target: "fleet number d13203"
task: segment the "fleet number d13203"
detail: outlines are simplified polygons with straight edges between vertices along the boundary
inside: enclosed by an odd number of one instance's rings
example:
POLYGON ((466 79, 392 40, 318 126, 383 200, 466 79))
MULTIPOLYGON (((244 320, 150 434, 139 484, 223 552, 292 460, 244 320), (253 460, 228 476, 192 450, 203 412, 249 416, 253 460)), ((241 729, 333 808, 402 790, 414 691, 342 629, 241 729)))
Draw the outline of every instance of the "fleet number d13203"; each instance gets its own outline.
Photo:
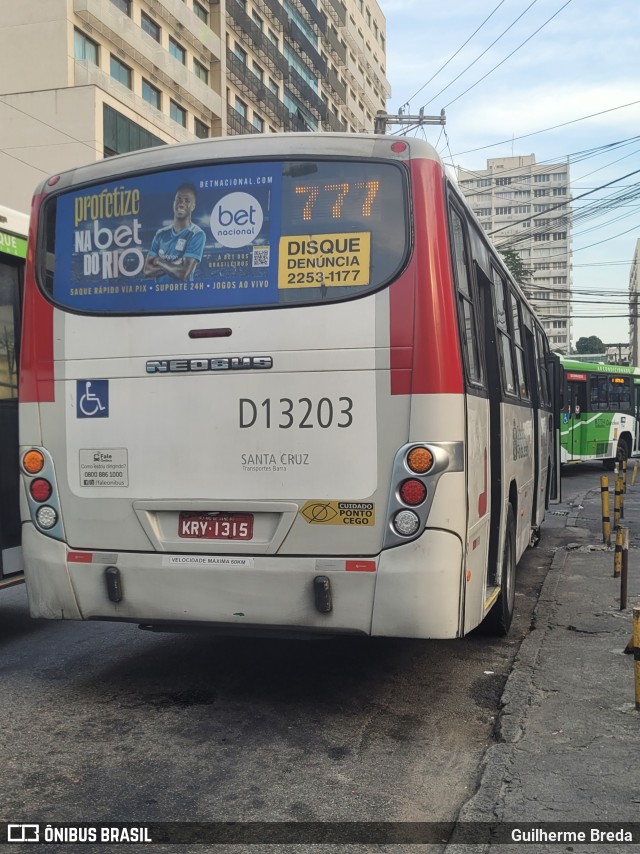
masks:
POLYGON ((326 429, 331 427, 348 428, 353 424, 353 400, 349 397, 340 397, 335 401, 325 396, 316 401, 306 397, 295 400, 284 397, 279 399, 267 398, 260 402, 247 398, 239 398, 239 428, 244 429, 255 427, 286 429, 294 428, 307 429, 319 428, 326 429))

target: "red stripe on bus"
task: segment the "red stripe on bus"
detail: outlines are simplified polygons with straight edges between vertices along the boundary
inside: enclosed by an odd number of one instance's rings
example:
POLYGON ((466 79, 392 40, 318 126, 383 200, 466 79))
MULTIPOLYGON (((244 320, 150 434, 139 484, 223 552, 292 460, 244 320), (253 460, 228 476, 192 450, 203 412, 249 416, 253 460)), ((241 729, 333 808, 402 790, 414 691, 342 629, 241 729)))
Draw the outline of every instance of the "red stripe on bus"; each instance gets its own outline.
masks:
POLYGON ((30 402, 54 402, 53 342, 53 306, 44 299, 37 286, 35 275, 35 253, 38 217, 44 194, 33 197, 29 230, 25 273, 23 315, 21 347, 19 397, 21 403, 30 402))
POLYGON ((441 166, 435 161, 420 159, 411 162, 413 205, 416 229, 413 257, 405 273, 390 288, 390 338, 391 394, 463 393, 463 378, 448 236, 444 182, 441 166))

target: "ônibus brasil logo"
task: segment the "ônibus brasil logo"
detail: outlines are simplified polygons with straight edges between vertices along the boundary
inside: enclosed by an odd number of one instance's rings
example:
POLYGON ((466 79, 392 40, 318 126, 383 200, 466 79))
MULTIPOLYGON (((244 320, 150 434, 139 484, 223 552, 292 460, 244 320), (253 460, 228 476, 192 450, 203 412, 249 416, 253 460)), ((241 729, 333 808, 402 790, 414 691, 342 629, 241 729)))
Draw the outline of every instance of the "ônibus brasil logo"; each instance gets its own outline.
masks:
POLYGON ((262 206, 252 195, 242 192, 233 192, 220 199, 213 209, 210 218, 210 225, 212 234, 215 240, 223 246, 230 248, 238 248, 252 243, 259 234, 263 223, 263 215, 262 206))

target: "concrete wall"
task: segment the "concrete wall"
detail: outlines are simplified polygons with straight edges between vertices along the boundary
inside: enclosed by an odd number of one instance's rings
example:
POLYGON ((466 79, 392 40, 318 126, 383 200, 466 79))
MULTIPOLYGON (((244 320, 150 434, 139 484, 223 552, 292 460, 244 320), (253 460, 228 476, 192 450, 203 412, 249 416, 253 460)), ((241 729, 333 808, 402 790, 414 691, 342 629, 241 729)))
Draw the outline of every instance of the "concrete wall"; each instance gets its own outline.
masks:
POLYGON ((65 50, 62 46, 68 43, 69 25, 69 0, 4 0, 1 4, 0 51, 2 70, 0 90, 3 94, 66 87, 69 83, 68 54, 73 55, 72 45, 65 50))
POLYGON ((98 142, 96 129, 97 119, 96 103, 97 93, 96 87, 88 86, 74 89, 58 89, 5 96, 0 100, 0 173, 2 177, 2 204, 24 212, 29 212, 33 192, 38 183, 51 174, 91 162, 102 156, 102 144, 98 142))

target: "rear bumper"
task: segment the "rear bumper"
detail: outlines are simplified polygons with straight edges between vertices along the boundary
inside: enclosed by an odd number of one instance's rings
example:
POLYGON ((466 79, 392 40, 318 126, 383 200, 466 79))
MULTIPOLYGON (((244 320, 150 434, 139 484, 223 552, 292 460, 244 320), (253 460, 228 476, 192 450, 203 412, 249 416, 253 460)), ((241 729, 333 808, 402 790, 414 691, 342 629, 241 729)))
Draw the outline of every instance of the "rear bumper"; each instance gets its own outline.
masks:
POLYGON ((417 540, 367 559, 260 556, 227 556, 220 558, 185 554, 85 552, 80 559, 69 560, 66 545, 41 535, 29 522, 23 526, 23 545, 31 616, 58 619, 95 619, 129 621, 147 624, 199 624, 239 630, 269 629, 318 632, 329 634, 350 632, 384 636, 448 638, 458 636, 460 623, 462 547, 458 537, 448 532, 428 530, 417 540), (314 580, 319 574, 330 579, 332 610, 323 614, 315 607, 314 580), (121 602, 109 601, 105 572, 109 565, 118 568, 122 591, 121 602))

